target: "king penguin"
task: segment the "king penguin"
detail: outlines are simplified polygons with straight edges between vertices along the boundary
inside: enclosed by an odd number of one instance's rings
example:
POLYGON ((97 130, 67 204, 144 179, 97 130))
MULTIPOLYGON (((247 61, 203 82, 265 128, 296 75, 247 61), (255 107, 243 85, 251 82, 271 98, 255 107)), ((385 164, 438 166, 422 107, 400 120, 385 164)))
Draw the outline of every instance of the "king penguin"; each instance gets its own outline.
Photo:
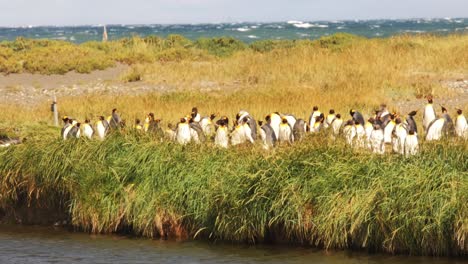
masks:
POLYGON ((206 137, 204 133, 202 128, 198 122, 194 121, 193 117, 189 119, 189 123, 192 139, 193 141, 197 143, 202 143, 206 141, 206 137))
POLYGON ((72 125, 71 124, 70 120, 68 116, 64 116, 62 119, 62 120, 64 123, 64 124, 61 130, 61 135, 62 139, 66 140, 67 136, 65 133, 66 129, 68 132, 70 130, 67 130, 68 127, 72 125))
POLYGON ((264 125, 261 120, 260 122, 259 120, 260 131, 260 135, 262 142, 263 147, 266 151, 272 148, 276 145, 277 139, 275 134, 272 128, 269 123, 271 122, 269 114, 266 118, 266 122, 264 125))
POLYGON ((223 116, 216 123, 216 130, 215 139, 214 141, 216 146, 223 148, 228 148, 229 142, 229 132, 228 130, 229 120, 227 117, 223 116))
POLYGON ((417 111, 411 111, 408 115, 406 119, 406 121, 408 132, 412 129, 415 133, 417 136, 418 131, 416 122, 414 118, 414 117, 417 113, 417 111))
POLYGON ((466 118, 463 114, 462 109, 456 109, 457 111, 457 116, 455 120, 455 131, 457 136, 466 139, 468 139, 468 126, 466 118))
POLYGON ((396 124, 395 121, 395 116, 394 114, 390 114, 390 120, 385 124, 384 122, 384 140, 385 144, 391 144, 392 142, 392 134, 396 124))
POLYGON ((374 124, 374 129, 371 134, 371 140, 370 138, 371 144, 372 152, 378 154, 384 154, 385 152, 384 133, 379 124, 374 124))
POLYGON ((431 96, 430 96, 428 97, 427 98, 428 102, 425 107, 424 109, 423 118, 423 128, 427 133, 430 124, 435 120, 436 120, 436 114, 433 105, 433 100, 431 96))
POLYGON ((444 134, 444 133, 447 129, 446 130, 447 123, 446 125, 447 120, 445 119, 443 115, 442 117, 432 120, 433 121, 428 124, 426 131, 426 141, 440 140, 444 134))
POLYGON ((348 120, 345 125, 343 129, 343 133, 346 139, 346 143, 351 146, 353 146, 353 142, 356 135, 356 131, 353 120, 348 120))
POLYGON ((231 133, 231 145, 234 146, 242 144, 246 142, 247 141, 245 128, 244 125, 243 121, 242 119, 239 123, 237 120, 234 123, 234 128, 232 132, 231 133))
POLYGON ((295 124, 293 128, 293 136, 295 141, 300 141, 305 138, 307 127, 307 125, 304 119, 298 119, 295 123, 295 124))
POLYGON ((109 128, 109 124, 105 118, 103 117, 105 116, 100 116, 99 119, 96 124, 96 128, 98 135, 98 136, 102 141, 105 138, 108 132, 109 128))
POLYGON ((214 127, 213 121, 216 117, 216 114, 212 114, 208 117, 203 117, 199 123, 202 128, 204 133, 207 137, 211 138, 214 132, 215 132, 214 127))
POLYGON ((70 138, 70 131, 76 126, 77 122, 75 120, 69 119, 68 120, 68 125, 67 125, 64 127, 63 138, 65 140, 69 138, 70 138))
POLYGON ((341 128, 343 123, 343 119, 341 118, 341 114, 337 114, 336 116, 331 123, 332 131, 333 129, 333 135, 335 139, 340 133, 341 128))
POLYGON ((334 109, 330 109, 328 114, 323 125, 325 129, 328 129, 331 125, 331 124, 335 118, 336 117, 335 112, 335 110, 334 109))
POLYGON ((277 112, 267 115, 269 116, 268 120, 269 120, 268 124, 270 125, 274 132, 277 139, 279 139, 279 136, 280 126, 282 122, 282 119, 279 113, 277 112))
POLYGON ((404 154, 404 148, 405 140, 407 136, 407 127, 402 121, 400 117, 395 118, 395 125, 392 137, 392 148, 394 152, 400 154, 404 154))
POLYGON ((181 118, 179 123, 177 124, 176 131, 176 139, 179 144, 184 145, 188 144, 191 140, 192 136, 188 118, 181 118))
POLYGON ((243 110, 242 110, 236 115, 236 119, 237 123, 240 123, 247 118, 247 122, 249 126, 251 133, 250 138, 255 141, 257 138, 257 124, 255 120, 252 115, 250 115, 247 111, 243 110))
POLYGON ((81 134, 81 128, 80 130, 81 123, 74 121, 72 124, 72 126, 68 134, 68 138, 80 138, 81 134))
POLYGON ((90 139, 92 139, 94 133, 94 129, 92 127, 89 119, 86 119, 83 125, 81 126, 83 131, 83 135, 87 138, 90 139))
POLYGON ((371 149, 371 145, 370 140, 371 134, 374 128, 373 127, 375 123, 375 118, 371 117, 370 117, 365 124, 364 129, 365 129, 365 133, 366 137, 365 136, 366 145, 368 149, 371 149))
POLYGON ((353 121, 358 121, 363 127, 365 123, 363 115, 359 112, 352 109, 350 111, 351 118, 352 116, 353 121))
POLYGON ((365 147, 365 143, 366 133, 364 126, 356 120, 355 119, 354 127, 355 125, 356 138, 355 143, 356 147, 360 148, 364 148, 365 147))
POLYGON ((279 134, 279 141, 280 143, 284 142, 285 143, 292 144, 294 140, 294 139, 291 126, 289 125, 288 121, 284 116, 280 125, 279 134))
POLYGON ((191 112, 191 116, 194 122, 200 122, 201 118, 201 116, 198 112, 198 108, 197 107, 193 107, 191 112))
POLYGON ((119 128, 121 124, 122 120, 117 112, 117 110, 115 107, 112 111, 111 120, 110 118, 109 124, 110 128, 114 130, 119 128))
POLYGON ((315 123, 317 119, 321 114, 321 112, 319 110, 318 106, 314 106, 313 109, 313 110, 309 118, 309 126, 311 130, 312 133, 315 123))
POLYGON ((404 144, 404 153, 406 157, 408 157, 412 155, 416 155, 418 152, 419 151, 418 138, 414 130, 412 129, 410 129, 407 136, 406 136, 404 144))

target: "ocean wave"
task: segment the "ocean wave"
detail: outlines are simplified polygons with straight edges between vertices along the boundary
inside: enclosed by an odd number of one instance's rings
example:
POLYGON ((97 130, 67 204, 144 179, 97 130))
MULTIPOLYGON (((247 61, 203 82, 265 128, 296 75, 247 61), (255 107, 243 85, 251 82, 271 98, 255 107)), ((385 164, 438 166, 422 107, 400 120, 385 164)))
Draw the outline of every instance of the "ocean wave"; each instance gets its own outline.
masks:
POLYGON ((291 20, 286 22, 288 23, 286 24, 303 24, 303 22, 302 21, 291 20))
POLYGON ((246 32, 252 30, 248 28, 236 28, 238 29, 234 29, 240 32, 246 32))
POLYGON ((253 35, 248 35, 247 37, 251 39, 257 39, 260 37, 253 35))

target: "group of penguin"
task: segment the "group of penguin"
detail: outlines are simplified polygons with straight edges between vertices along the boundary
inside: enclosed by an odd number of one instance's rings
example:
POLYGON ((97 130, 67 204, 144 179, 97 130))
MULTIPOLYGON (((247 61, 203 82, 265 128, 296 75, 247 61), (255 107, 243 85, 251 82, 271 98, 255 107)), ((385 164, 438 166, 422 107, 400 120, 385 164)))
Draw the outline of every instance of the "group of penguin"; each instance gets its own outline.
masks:
MULTIPOLYGON (((165 138, 183 145, 193 142, 200 143, 212 140, 216 146, 223 148, 244 144, 252 144, 259 141, 264 149, 268 150, 280 144, 291 144, 303 140, 308 133, 328 133, 332 139, 336 139, 339 135, 343 135, 347 144, 353 147, 367 149, 378 154, 384 154, 386 145, 390 145, 393 152, 407 156, 417 154, 419 150, 418 135, 418 128, 414 118, 418 111, 412 111, 404 118, 395 113, 390 113, 385 104, 382 104, 372 117, 366 120, 360 112, 350 109, 350 118, 345 122, 340 114, 331 109, 326 117, 315 105, 308 120, 297 118, 293 115, 276 112, 268 114, 263 121, 256 121, 250 113, 244 110, 239 111, 235 117, 231 128, 228 116, 222 116, 216 121, 217 114, 203 117, 199 113, 197 107, 192 108, 191 113, 181 118, 175 127, 170 123, 167 129, 163 130, 160 125, 161 119, 155 119, 154 113, 149 113, 142 124, 141 120, 136 119, 133 129, 145 133, 158 135, 161 140, 165 138)), ((433 99, 428 96, 428 104, 424 107, 423 120, 423 126, 426 141, 439 140, 445 136, 455 135, 464 139, 468 139, 468 126, 467 121, 461 109, 457 109, 455 122, 451 119, 446 108, 442 106, 442 114, 437 116, 433 103, 433 99)), ((93 127, 88 119, 82 124, 71 118, 63 117, 64 124, 61 134, 64 140, 71 138, 78 138, 82 135, 90 139, 96 134, 99 139, 103 140, 109 132, 125 127, 125 123, 117 112, 117 109, 113 109, 111 115, 107 117, 101 116, 93 127)))

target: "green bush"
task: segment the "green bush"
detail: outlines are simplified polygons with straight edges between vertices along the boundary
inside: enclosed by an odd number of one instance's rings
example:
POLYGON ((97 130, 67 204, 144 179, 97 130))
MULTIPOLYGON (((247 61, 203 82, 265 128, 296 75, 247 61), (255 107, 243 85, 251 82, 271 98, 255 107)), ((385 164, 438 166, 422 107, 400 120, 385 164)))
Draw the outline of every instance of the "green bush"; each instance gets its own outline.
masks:
POLYGON ((234 38, 228 37, 221 37, 219 38, 202 38, 198 39, 195 43, 195 47, 205 50, 209 53, 216 56, 223 57, 229 56, 238 51, 241 51, 247 48, 246 44, 241 41, 234 38))

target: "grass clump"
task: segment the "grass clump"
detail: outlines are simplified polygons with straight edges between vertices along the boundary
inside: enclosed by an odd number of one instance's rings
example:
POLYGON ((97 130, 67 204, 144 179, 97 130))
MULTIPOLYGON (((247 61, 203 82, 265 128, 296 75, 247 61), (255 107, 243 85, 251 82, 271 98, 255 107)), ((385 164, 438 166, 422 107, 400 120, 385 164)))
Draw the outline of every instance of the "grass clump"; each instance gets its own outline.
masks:
POLYGON ((13 206, 21 193, 26 193, 29 200, 59 200, 67 205, 72 223, 76 228, 98 233, 129 231, 139 235, 236 241, 252 243, 282 241, 326 248, 350 248, 397 253, 433 255, 467 255, 468 170, 466 145, 444 142, 424 145, 420 156, 408 159, 398 156, 377 156, 353 152, 340 141, 326 145, 322 138, 310 137, 301 144, 277 149, 272 153, 266 153, 255 147, 222 150, 207 146, 189 145, 185 147, 169 143, 156 143, 145 137, 129 134, 112 136, 103 142, 80 140, 63 142, 57 139, 31 140, 20 146, 0 150, 0 205, 13 206))

